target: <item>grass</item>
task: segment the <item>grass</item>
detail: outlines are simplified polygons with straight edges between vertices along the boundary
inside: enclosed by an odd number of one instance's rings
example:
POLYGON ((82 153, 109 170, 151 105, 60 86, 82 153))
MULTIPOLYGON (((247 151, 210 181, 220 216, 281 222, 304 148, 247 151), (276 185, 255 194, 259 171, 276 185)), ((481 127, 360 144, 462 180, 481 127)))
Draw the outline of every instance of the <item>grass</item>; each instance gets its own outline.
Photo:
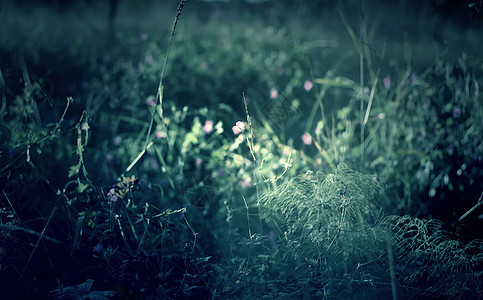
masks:
MULTIPOLYGON (((398 2, 392 7, 380 1, 345 1, 333 4, 313 2, 271 3, 169 1, 165 3, 120 1, 114 27, 109 30, 107 3, 85 4, 77 1, 66 7, 3 2, 0 35, 0 179, 0 286, 5 293, 0 298, 39 298, 150 299, 273 299, 314 298, 331 299, 420 298, 477 299, 481 297, 481 220, 480 215, 483 145, 481 141, 483 111, 480 92, 483 67, 477 44, 482 28, 471 22, 462 27, 456 13, 443 15, 437 6, 398 2)), ((476 8, 461 7, 464 17, 476 8)))

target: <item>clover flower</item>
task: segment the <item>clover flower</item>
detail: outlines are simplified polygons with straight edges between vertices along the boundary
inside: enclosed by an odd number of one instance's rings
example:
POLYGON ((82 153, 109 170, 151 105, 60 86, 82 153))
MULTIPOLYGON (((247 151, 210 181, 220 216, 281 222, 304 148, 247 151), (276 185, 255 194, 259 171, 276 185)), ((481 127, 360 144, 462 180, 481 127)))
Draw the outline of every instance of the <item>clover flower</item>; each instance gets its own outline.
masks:
POLYGON ((312 138, 310 134, 308 133, 304 133, 302 136, 303 143, 307 145, 311 145, 312 142, 312 138))
POLYGON ((207 134, 213 131, 213 121, 209 120, 207 120, 202 128, 203 131, 207 134))
POLYGON ((145 99, 145 103, 148 104, 148 105, 153 107, 157 105, 156 104, 154 96, 151 95, 149 96, 145 99))
POLYGON ((389 89, 391 84, 391 79, 389 75, 383 78, 383 86, 387 89, 389 89))
POLYGON ((270 91, 270 98, 272 99, 276 99, 278 96, 278 92, 275 88, 271 88, 270 91))
POLYGON ((237 135, 243 131, 244 131, 246 126, 244 122, 240 121, 237 121, 235 126, 232 127, 232 129, 235 135, 237 135))
POLYGON ((453 111, 453 118, 458 118, 461 114, 461 109, 459 108, 454 108, 453 111))
POLYGON ((239 181, 239 183, 243 189, 253 186, 251 182, 252 180, 251 176, 247 176, 249 177, 244 178, 239 181))
POLYGON ((111 188, 106 196, 106 200, 112 202, 116 202, 118 199, 118 195, 116 194, 116 190, 113 188, 111 188))
POLYGON ((306 91, 310 91, 313 87, 313 83, 311 81, 307 80, 306 80, 304 84, 304 88, 306 91))
POLYGON ((167 136, 166 132, 160 130, 156 130, 155 133, 156 138, 159 139, 166 138, 167 136))

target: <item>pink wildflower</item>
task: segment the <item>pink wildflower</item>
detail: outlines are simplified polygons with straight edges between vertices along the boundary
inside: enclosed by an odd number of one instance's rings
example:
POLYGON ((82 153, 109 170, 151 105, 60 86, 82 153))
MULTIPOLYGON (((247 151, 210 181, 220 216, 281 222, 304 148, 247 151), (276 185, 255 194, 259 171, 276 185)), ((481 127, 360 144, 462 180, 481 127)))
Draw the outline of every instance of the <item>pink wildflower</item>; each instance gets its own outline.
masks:
POLYGON ((454 108, 453 112, 453 116, 454 118, 458 118, 459 117, 461 113, 461 109, 459 108, 454 108))
POLYGON ((312 142, 312 138, 310 134, 308 133, 304 133, 302 136, 303 143, 307 145, 311 145, 312 142))
POLYGON ((306 80, 304 84, 304 88, 306 91, 310 91, 312 89, 313 85, 313 83, 311 81, 307 80, 306 80))
POLYGON ((154 107, 156 104, 156 102, 154 100, 154 96, 151 95, 147 97, 145 101, 145 103, 149 105, 150 106, 154 107))
POLYGON ((272 99, 276 99, 278 96, 278 92, 275 88, 271 88, 270 91, 270 98, 272 99))
POLYGON ((387 89, 391 88, 390 87, 391 81, 391 79, 389 75, 383 78, 383 86, 387 89))
POLYGON ((118 200, 118 195, 117 197, 116 190, 113 188, 111 188, 106 196, 106 198, 108 201, 115 202, 118 200))
POLYGON ((204 126, 202 128, 203 131, 207 134, 213 131, 213 121, 209 120, 206 120, 204 126))
POLYGON ((250 187, 252 186, 251 181, 251 177, 247 177, 249 178, 245 178, 239 181, 239 182, 241 186, 241 187, 245 189, 245 188, 250 187))
POLYGON ((289 147, 284 147, 282 153, 287 156, 290 155, 291 151, 289 147))
POLYGON ((232 127, 232 129, 235 135, 237 135, 242 132, 245 128, 245 123, 241 121, 237 121, 235 126, 232 127))
POLYGON ((140 40, 142 41, 146 41, 148 38, 148 34, 144 33, 143 32, 140 36, 140 40))
POLYGON ((161 139, 166 137, 167 135, 164 131, 158 130, 156 130, 155 133, 156 138, 161 139))

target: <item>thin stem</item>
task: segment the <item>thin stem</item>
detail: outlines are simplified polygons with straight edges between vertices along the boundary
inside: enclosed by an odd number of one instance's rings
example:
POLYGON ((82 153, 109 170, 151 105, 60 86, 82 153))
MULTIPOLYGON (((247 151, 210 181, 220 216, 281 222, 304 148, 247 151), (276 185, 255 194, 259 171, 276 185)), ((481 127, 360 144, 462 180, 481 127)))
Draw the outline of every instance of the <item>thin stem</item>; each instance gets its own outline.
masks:
POLYGON ((158 112, 162 122, 166 135, 168 141, 168 145, 171 145, 168 133, 168 129, 163 116, 163 92, 164 88, 163 84, 170 51, 173 40, 176 30, 177 24, 179 20, 182 10, 187 0, 181 0, 178 6, 177 12, 174 20, 169 41, 168 44, 162 70, 160 76, 160 81, 158 87, 156 98, 156 109, 153 110, 144 145, 143 149, 135 159, 128 167, 125 172, 129 172, 132 168, 139 160, 145 153, 150 144, 149 140, 150 140, 156 112, 158 112))
POLYGON ((25 265, 24 270, 23 268, 22 274, 25 272, 36 250, 41 240, 44 235, 45 231, 49 224, 54 214, 57 209, 55 206, 46 224, 43 229, 31 254, 25 265))
POLYGON ((248 231, 250 239, 252 239, 252 235, 251 230, 249 214, 249 208, 246 201, 245 197, 242 195, 243 200, 246 208, 247 219, 248 225, 248 231))

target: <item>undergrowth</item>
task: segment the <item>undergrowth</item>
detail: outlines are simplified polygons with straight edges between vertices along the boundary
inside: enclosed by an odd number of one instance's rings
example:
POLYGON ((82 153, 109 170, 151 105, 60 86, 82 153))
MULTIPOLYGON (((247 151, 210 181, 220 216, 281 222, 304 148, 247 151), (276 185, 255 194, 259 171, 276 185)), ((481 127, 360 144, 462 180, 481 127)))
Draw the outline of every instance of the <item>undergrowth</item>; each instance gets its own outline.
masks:
MULTIPOLYGON (((204 26, 195 18, 186 19, 188 26, 183 26, 185 0, 179 2, 167 42, 153 31, 139 32, 120 27, 112 33, 110 49, 103 42, 81 52, 78 45, 58 54, 53 39, 63 35, 61 30, 37 47, 34 39, 45 39, 40 30, 32 33, 33 37, 17 55, 10 54, 22 38, 10 36, 3 49, 16 63, 0 63, 0 189, 0 283, 2 298, 103 299, 313 299, 478 299, 482 297, 482 244, 474 225, 480 222, 483 145, 481 141, 483 109, 480 97, 481 69, 464 53, 455 62, 438 56, 430 65, 414 67, 409 40, 403 46, 404 59, 392 59, 376 41, 376 21, 364 16, 359 24, 350 15, 367 9, 339 3, 335 12, 350 41, 318 40, 320 33, 304 30, 302 18, 284 25, 284 19, 266 3, 259 4, 277 29, 247 15, 239 16, 243 26, 227 25, 223 10, 214 10, 204 26), (54 73, 69 68, 62 63, 78 55, 75 65, 81 72, 66 79, 61 76, 40 78, 42 55, 58 60, 54 73), (350 42, 355 50, 338 51, 350 42), (209 28, 198 34, 193 26, 209 28), (306 33, 310 40, 299 38, 306 33)), ((298 14, 318 5, 300 3, 298 14)), ((87 40, 99 28, 79 36, 87 40)), ((39 17, 52 16, 49 11, 41 10, 39 17)), ((16 25, 9 16, 7 28, 16 25)), ((26 18, 23 30, 30 26, 26 18)))

